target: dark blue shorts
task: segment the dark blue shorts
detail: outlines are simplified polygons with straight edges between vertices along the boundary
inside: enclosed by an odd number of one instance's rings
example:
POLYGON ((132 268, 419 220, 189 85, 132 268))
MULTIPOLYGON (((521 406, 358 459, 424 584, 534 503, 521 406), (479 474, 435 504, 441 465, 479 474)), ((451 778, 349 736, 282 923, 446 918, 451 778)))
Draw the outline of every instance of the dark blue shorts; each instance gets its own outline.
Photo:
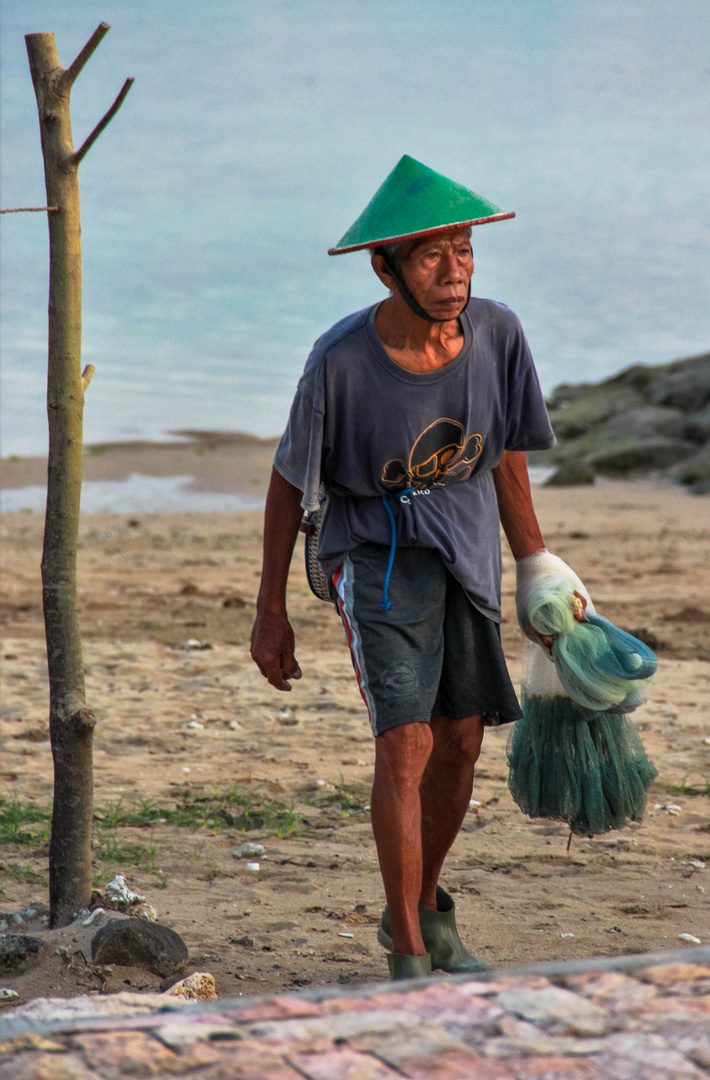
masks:
POLYGON ((475 608, 456 579, 448 571, 438 551, 426 548, 397 548, 388 589, 391 608, 384 612, 380 607, 389 554, 389 548, 367 542, 350 552, 332 579, 361 693, 368 708, 374 736, 395 726, 415 722, 429 722, 432 714, 458 719, 481 714, 489 726, 516 721, 522 715, 503 656, 498 625, 475 608))

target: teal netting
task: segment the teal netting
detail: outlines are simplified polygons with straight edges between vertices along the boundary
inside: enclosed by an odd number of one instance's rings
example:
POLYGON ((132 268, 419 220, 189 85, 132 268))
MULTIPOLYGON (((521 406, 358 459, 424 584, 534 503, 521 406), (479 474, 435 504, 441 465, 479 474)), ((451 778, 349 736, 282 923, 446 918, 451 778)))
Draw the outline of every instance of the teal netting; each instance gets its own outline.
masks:
POLYGON ((555 636, 551 654, 562 686, 575 702, 587 709, 599 712, 610 710, 617 712, 631 711, 644 697, 643 684, 656 670, 655 654, 642 642, 591 611, 586 612, 585 621, 575 621, 572 610, 573 585, 559 576, 544 576, 530 593, 528 610, 530 623, 537 634, 555 636))
POLYGON ((514 725, 508 741, 509 787, 516 804, 531 817, 544 817, 566 822, 574 834, 589 836, 624 827, 631 821, 641 821, 649 788, 658 773, 646 755, 640 738, 628 716, 598 713, 591 719, 585 719, 569 698, 530 696, 522 693, 523 718, 514 725))

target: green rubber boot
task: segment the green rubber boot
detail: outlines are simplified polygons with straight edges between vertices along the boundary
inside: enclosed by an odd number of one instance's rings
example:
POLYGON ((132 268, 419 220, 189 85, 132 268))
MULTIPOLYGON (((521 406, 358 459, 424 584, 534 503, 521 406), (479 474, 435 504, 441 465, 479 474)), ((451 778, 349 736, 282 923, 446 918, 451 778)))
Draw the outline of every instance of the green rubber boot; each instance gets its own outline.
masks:
POLYGON ((392 981, 425 977, 432 973, 432 962, 429 954, 419 955, 410 955, 388 952, 387 959, 392 981))
MULTIPOLYGON (((419 907, 420 928, 425 947, 431 957, 431 964, 433 971, 439 969, 450 974, 476 973, 488 970, 488 966, 470 953, 461 942, 456 926, 454 901, 440 886, 436 888, 437 911, 419 907)), ((378 933, 378 940, 387 949, 392 950, 391 928, 388 909, 385 907, 378 933)))

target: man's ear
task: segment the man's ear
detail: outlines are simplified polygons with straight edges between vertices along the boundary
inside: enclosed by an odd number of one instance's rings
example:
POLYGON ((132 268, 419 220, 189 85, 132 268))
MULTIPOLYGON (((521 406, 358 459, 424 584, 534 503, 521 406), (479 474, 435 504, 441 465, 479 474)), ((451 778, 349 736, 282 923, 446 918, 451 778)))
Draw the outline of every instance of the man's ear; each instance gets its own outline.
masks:
POLYGON ((375 273, 379 279, 389 291, 394 291, 395 287, 395 281, 382 255, 374 253, 371 256, 371 265, 375 273))

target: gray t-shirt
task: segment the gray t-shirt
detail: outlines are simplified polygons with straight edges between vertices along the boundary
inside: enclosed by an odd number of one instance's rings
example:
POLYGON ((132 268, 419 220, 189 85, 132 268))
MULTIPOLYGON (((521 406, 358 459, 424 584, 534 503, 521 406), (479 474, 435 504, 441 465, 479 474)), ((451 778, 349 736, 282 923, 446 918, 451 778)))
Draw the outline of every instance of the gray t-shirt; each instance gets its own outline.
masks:
POLYGON ((342 319, 316 342, 300 380, 287 427, 276 453, 274 465, 286 480, 303 492, 302 506, 307 510, 316 510, 323 487, 327 495, 318 556, 330 578, 350 550, 365 542, 389 545, 392 525, 382 498, 386 498, 396 521, 396 545, 438 548, 450 572, 459 580, 474 605, 492 620, 500 621, 500 520, 491 470, 498 464, 504 450, 519 451, 550 448, 555 442, 528 345, 517 316, 503 304, 472 297, 460 318, 464 335, 464 347, 455 359, 435 372, 413 373, 395 363, 383 346, 373 325, 378 304, 342 319))

